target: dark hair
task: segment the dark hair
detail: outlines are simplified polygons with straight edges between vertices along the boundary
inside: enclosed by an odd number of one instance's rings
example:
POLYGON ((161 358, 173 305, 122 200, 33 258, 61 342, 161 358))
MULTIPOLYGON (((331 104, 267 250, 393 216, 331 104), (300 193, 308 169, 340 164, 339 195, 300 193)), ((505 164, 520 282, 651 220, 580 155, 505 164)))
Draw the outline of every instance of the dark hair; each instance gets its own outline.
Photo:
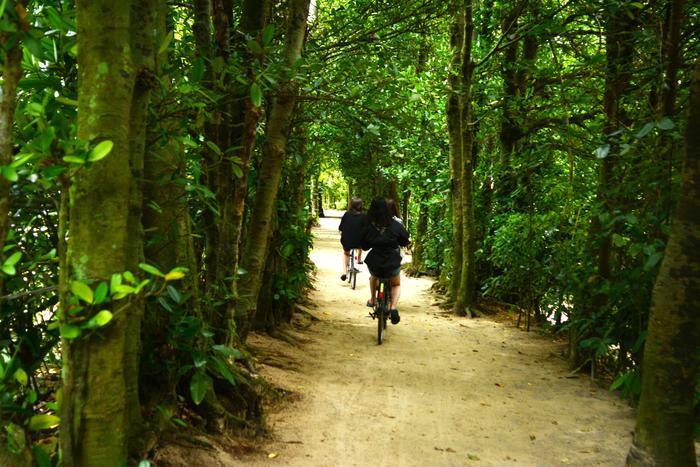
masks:
POLYGON ((388 227, 392 221, 392 215, 389 209, 386 199, 381 197, 375 197, 372 201, 369 209, 367 213, 368 221, 373 224, 379 227, 388 227))
POLYGON ((363 210, 363 202, 361 198, 357 197, 352 197, 350 205, 348 211, 357 214, 361 213, 363 210))
POLYGON ((387 206, 388 204, 389 211, 392 215, 393 216, 398 218, 400 217, 398 207, 398 205, 394 199, 390 198, 386 198, 387 206))

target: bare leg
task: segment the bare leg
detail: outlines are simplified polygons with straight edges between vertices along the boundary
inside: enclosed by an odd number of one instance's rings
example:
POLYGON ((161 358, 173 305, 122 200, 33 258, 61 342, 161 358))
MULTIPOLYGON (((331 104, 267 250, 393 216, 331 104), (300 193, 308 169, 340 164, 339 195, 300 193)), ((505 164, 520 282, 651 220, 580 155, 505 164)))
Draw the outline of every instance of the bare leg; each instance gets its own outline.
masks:
POLYGON ((357 249, 357 262, 360 263, 362 262, 362 249, 357 249))
POLYGON ((399 285, 393 285, 391 289, 391 309, 396 309, 397 307, 400 296, 400 292, 401 286, 399 285))
POLYGON ((370 276, 369 282, 370 286, 370 291, 371 295, 370 300, 369 300, 372 305, 374 305, 375 299, 375 295, 377 283, 377 278, 374 276, 370 276))
POLYGON ((343 262, 344 266, 342 272, 344 275, 348 271, 349 261, 349 256, 344 250, 343 258, 343 262))

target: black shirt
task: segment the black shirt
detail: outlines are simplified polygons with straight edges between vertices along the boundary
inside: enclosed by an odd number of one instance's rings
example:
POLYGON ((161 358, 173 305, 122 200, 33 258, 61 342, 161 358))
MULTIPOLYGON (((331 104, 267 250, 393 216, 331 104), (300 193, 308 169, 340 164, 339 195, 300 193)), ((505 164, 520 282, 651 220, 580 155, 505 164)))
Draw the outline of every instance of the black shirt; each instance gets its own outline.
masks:
POLYGON ((339 228, 341 232, 341 243, 346 251, 347 250, 360 247, 364 228, 366 225, 366 215, 362 213, 355 213, 350 211, 346 211, 343 216, 340 223, 339 228))
POLYGON ((371 250, 365 258, 365 262, 373 275, 379 277, 389 277, 394 271, 400 267, 401 259, 399 247, 408 245, 409 241, 409 235, 404 226, 395 220, 392 220, 391 224, 387 227, 378 227, 373 224, 368 225, 364 232, 361 245, 363 250, 371 250))

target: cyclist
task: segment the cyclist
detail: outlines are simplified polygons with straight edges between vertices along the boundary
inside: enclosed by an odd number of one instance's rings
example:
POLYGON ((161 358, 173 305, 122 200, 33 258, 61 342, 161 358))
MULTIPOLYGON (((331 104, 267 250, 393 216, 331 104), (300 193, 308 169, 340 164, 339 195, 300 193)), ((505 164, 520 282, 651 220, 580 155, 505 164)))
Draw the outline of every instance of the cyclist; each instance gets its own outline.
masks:
POLYGON ((349 262, 350 250, 355 249, 358 253, 357 259, 358 264, 362 264, 362 250, 360 249, 363 230, 366 224, 366 217, 363 213, 363 202, 361 198, 357 197, 353 197, 348 210, 344 213, 339 226, 341 233, 341 237, 340 241, 343 247, 344 252, 343 263, 343 273, 340 278, 344 282, 347 278, 346 273, 348 269, 349 262))
POLYGON ((386 199, 382 198, 374 198, 368 211, 367 216, 368 224, 364 232, 362 240, 362 250, 371 250, 367 255, 365 261, 371 274, 370 281, 370 299, 366 305, 370 307, 374 307, 375 292, 379 278, 390 278, 391 292, 390 316, 392 324, 396 324, 401 320, 397 307, 400 295, 400 274, 401 256, 399 252, 399 247, 409 245, 409 235, 403 225, 394 219, 386 199))

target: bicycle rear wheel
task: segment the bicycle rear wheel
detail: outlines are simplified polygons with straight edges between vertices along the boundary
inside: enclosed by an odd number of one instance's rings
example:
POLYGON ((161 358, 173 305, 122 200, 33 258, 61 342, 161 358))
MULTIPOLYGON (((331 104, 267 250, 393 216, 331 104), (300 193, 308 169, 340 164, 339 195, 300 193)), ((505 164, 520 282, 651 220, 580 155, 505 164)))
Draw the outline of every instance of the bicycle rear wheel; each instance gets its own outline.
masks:
POLYGON ((356 288, 357 273, 354 268, 354 265, 352 268, 351 282, 351 286, 353 290, 356 288))
POLYGON ((378 292, 375 301, 377 305, 375 314, 378 322, 378 328, 377 337, 378 345, 381 345, 385 339, 387 326, 386 324, 389 312, 387 298, 387 283, 384 281, 380 281, 378 285, 378 292))
POLYGON ((379 346, 383 343, 385 336, 386 324, 386 319, 385 317, 386 313, 383 307, 379 306, 377 309, 376 316, 378 325, 377 342, 379 346))

